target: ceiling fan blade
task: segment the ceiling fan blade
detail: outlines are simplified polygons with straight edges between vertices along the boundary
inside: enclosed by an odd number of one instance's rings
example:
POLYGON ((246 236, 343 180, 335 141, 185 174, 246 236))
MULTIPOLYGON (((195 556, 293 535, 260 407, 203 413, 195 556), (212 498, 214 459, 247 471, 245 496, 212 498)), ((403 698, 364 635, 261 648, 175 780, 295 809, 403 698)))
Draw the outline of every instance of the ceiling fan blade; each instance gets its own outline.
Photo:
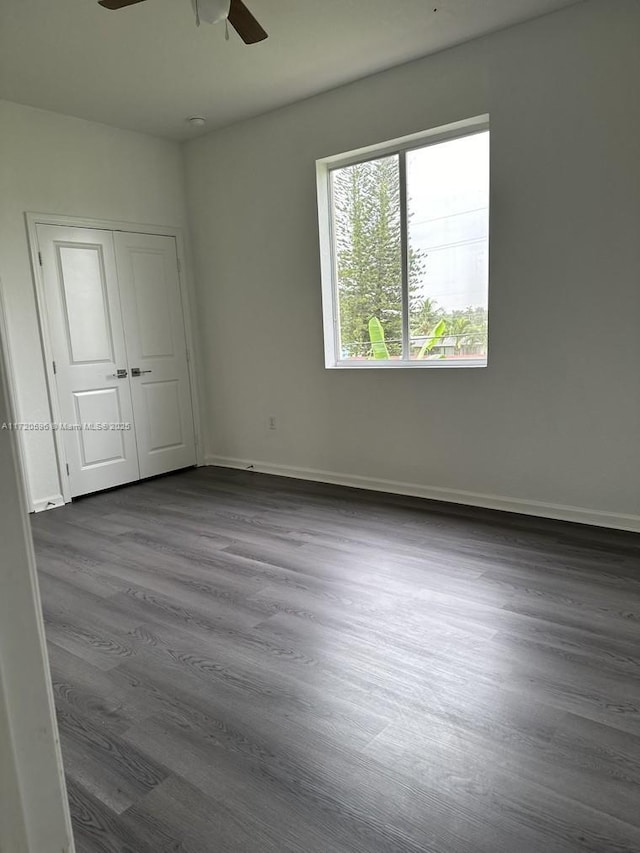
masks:
POLYGON ((99 4, 103 7, 109 10, 117 10, 143 1, 145 0, 98 0, 99 4))
POLYGON ((269 36, 252 14, 247 8, 241 0, 231 0, 230 10, 228 17, 229 22, 241 38, 247 44, 251 44, 259 42, 267 38, 269 36))

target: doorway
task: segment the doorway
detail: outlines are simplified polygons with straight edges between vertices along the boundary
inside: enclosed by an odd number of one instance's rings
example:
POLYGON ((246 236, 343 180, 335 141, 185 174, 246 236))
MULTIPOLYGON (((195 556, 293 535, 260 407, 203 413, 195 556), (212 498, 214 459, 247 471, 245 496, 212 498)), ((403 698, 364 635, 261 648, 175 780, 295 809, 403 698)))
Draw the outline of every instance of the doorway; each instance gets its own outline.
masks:
POLYGON ((196 419, 194 415, 194 385, 190 361, 189 330, 184 304, 176 236, 36 221, 31 233, 36 240, 40 287, 38 298, 55 433, 65 500, 197 464, 196 419))

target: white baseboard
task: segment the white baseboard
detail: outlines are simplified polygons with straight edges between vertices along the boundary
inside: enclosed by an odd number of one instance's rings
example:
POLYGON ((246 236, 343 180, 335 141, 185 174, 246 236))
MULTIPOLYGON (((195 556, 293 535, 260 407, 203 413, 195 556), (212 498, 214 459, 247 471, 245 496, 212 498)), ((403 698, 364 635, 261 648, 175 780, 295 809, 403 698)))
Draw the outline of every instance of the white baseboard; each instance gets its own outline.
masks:
POLYGON ((364 489, 490 509, 634 532, 640 532, 640 516, 613 513, 579 507, 443 488, 327 471, 242 459, 208 455, 205 459, 205 465, 241 469, 250 469, 257 472, 298 479, 346 486, 364 489))
POLYGON ((33 504, 33 511, 36 513, 55 508, 60 506, 64 506, 64 499, 61 493, 53 496, 36 500, 33 504))

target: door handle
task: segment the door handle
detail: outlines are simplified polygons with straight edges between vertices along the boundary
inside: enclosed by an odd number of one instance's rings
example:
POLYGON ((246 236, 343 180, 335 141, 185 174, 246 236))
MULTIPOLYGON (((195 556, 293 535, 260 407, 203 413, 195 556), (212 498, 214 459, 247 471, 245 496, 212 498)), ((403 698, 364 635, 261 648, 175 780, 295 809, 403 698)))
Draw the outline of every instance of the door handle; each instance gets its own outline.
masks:
POLYGON ((111 375, 111 378, 123 379, 128 377, 128 373, 127 369, 117 369, 116 373, 111 375))
POLYGON ((135 367, 131 369, 131 373, 132 377, 138 377, 142 375, 143 374, 147 374, 152 372, 152 370, 142 370, 137 367, 135 367))

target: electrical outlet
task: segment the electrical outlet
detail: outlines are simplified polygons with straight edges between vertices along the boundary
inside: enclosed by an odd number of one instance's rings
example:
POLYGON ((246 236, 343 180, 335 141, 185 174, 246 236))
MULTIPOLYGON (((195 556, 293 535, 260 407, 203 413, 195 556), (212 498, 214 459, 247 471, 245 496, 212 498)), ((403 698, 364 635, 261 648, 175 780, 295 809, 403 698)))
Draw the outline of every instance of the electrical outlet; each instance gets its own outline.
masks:
POLYGON ((277 425, 276 418, 275 416, 270 416, 268 419, 268 428, 271 430, 275 430, 277 429, 277 425))

